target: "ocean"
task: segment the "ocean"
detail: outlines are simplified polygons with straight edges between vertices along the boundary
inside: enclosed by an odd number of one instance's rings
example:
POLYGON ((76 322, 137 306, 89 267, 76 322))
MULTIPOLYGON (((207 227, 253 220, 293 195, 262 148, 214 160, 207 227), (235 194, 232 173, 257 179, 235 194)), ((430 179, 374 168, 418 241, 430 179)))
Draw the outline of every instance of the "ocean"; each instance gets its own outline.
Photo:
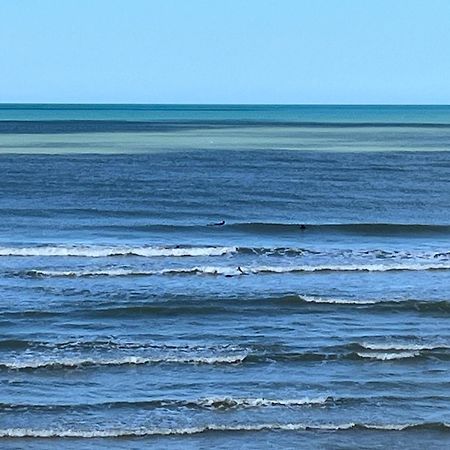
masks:
POLYGON ((0 105, 0 448, 5 449, 92 449, 303 448, 308 449, 449 448, 450 436, 450 106, 434 106, 5 105, 0 105))

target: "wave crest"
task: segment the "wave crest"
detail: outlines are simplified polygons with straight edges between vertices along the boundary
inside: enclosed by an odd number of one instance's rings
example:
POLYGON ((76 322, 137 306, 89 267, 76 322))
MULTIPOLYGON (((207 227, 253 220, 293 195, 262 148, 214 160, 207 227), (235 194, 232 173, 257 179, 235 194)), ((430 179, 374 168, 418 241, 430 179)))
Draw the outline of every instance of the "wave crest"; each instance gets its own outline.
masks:
POLYGON ((450 424, 442 422, 428 423, 386 424, 351 423, 333 424, 281 423, 263 423, 228 425, 213 424, 200 426, 173 428, 143 427, 132 429, 77 430, 71 429, 42 429, 18 428, 0 429, 0 438, 83 438, 87 439, 154 436, 187 435, 199 434, 209 432, 247 432, 270 431, 325 431, 360 430, 375 430, 392 432, 410 430, 436 430, 450 432, 450 424))
POLYGON ((143 276, 166 275, 185 275, 189 274, 227 276, 237 276, 267 274, 304 273, 327 272, 373 272, 408 271, 450 270, 450 263, 438 263, 434 264, 393 264, 385 265, 381 264, 343 265, 313 265, 291 266, 258 266, 254 267, 200 266, 181 268, 170 268, 158 270, 146 270, 119 268, 113 269, 85 270, 31 270, 21 273, 32 277, 92 277, 109 276, 113 277, 124 276, 143 276))
POLYGON ((389 351, 428 351, 446 349, 450 349, 450 345, 443 343, 428 344, 406 343, 397 342, 387 343, 370 343, 364 342, 359 345, 368 350, 389 351))
POLYGON ((48 369, 87 367, 94 366, 111 366, 134 365, 161 364, 167 363, 172 364, 205 364, 209 365, 222 364, 240 364, 248 357, 248 353, 241 353, 232 355, 198 356, 194 355, 164 356, 156 356, 152 357, 140 356, 126 356, 114 358, 106 358, 80 357, 53 359, 47 359, 43 358, 0 362, 0 368, 16 370, 35 369, 47 368, 48 369))
POLYGON ((357 354, 360 358, 367 359, 372 359, 384 361, 393 360, 406 359, 415 358, 421 354, 418 352, 410 352, 404 351, 402 352, 389 353, 377 352, 370 353, 368 352, 357 352, 357 354))
POLYGON ((219 247, 209 246, 196 247, 182 246, 165 247, 145 246, 102 246, 80 245, 61 246, 57 245, 41 245, 43 246, 25 247, 0 247, 0 256, 44 257, 80 257, 99 258, 121 256, 156 257, 203 257, 220 256, 237 252, 237 247, 227 247, 223 246, 219 247))
POLYGON ((209 409, 231 409, 248 408, 269 407, 286 406, 288 407, 303 406, 324 405, 328 403, 332 403, 333 401, 332 397, 327 397, 324 396, 316 398, 308 398, 308 397, 296 399, 289 399, 283 400, 277 399, 255 398, 241 398, 223 397, 202 399, 198 403, 203 407, 209 409))

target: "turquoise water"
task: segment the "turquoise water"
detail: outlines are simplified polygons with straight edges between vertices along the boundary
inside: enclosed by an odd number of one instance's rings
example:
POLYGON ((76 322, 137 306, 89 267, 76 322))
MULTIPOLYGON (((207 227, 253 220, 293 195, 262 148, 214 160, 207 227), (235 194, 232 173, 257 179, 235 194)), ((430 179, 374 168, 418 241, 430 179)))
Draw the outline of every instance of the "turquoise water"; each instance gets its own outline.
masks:
POLYGON ((2 105, 0 109, 0 153, 149 153, 175 151, 258 151, 262 150, 277 151, 291 150, 304 151, 354 152, 367 151, 447 151, 450 140, 450 106, 421 107, 389 106, 384 107, 362 106, 184 106, 120 105, 2 105))
POLYGON ((134 104, 102 105, 94 104, 90 105, 60 104, 1 104, 0 109, 0 120, 41 120, 103 120, 126 121, 162 121, 203 120, 207 122, 225 120, 231 121, 280 122, 339 122, 349 123, 353 122, 380 123, 435 123, 450 124, 450 106, 444 105, 427 106, 421 105, 410 106, 394 105, 390 106, 358 105, 354 106, 342 105, 188 105, 142 105, 134 104))
POLYGON ((449 443, 450 281, 450 135, 449 107, 287 107, 37 106, 2 106, 0 129, 0 447, 42 449, 127 448, 267 448, 447 448, 449 443))

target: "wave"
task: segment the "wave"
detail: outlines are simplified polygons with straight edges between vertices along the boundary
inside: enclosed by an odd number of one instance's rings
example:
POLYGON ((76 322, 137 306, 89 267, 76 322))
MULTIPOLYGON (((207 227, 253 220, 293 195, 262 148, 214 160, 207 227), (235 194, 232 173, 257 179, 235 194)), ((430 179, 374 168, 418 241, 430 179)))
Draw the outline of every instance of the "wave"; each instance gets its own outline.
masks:
POLYGON ((296 305, 307 304, 328 305, 333 306, 335 305, 353 307, 365 307, 374 310, 396 310, 422 312, 450 313, 450 301, 444 300, 421 300, 409 299, 389 300, 379 299, 381 300, 363 299, 352 299, 325 297, 301 295, 289 295, 272 299, 273 302, 285 305, 296 305))
POLYGON ((247 408, 270 407, 285 406, 289 407, 308 406, 332 404, 334 401, 332 397, 323 396, 316 398, 308 398, 308 397, 296 399, 287 399, 283 400, 279 399, 253 398, 233 398, 229 397, 217 398, 209 398, 200 400, 198 404, 203 407, 209 409, 234 409, 247 408))
MULTIPOLYGON (((181 408, 213 410, 244 409, 282 407, 294 408, 295 407, 305 408, 317 406, 321 407, 344 403, 347 399, 337 399, 330 397, 321 396, 323 397, 312 398, 308 397, 291 399, 242 398, 226 397, 216 397, 187 400, 161 399, 134 401, 117 401, 98 403, 72 404, 22 404, 0 403, 0 411, 16 411, 20 412, 27 411, 41 412, 46 411, 55 411, 95 409, 122 409, 131 408, 136 409, 181 408)), ((357 399, 348 399, 349 402, 359 400, 357 399)))
POLYGON ((314 265, 280 266, 264 266, 248 267, 240 266, 236 267, 218 266, 199 266, 183 268, 170 268, 158 270, 145 270, 121 268, 111 269, 85 270, 28 270, 21 274, 31 277, 109 277, 171 275, 183 275, 194 274, 199 275, 236 276, 267 274, 306 273, 329 272, 375 272, 410 271, 450 270, 450 263, 439 262, 432 264, 422 264, 418 263, 408 264, 370 264, 314 265))
POLYGON ((343 249, 332 249, 323 250, 292 247, 237 247, 236 252, 240 254, 249 254, 269 256, 295 257, 304 256, 314 256, 340 258, 373 258, 379 260, 398 260, 402 261, 407 260, 441 260, 450 259, 450 251, 433 251, 435 252, 396 250, 372 249, 365 250, 343 249))
MULTIPOLYGON (((45 404, 9 403, 0 403, 0 412, 30 412, 37 413, 49 411, 54 412, 97 410, 114 410, 131 409, 136 410, 175 409, 186 408, 196 410, 215 410, 219 411, 230 410, 272 408, 321 408, 348 405, 373 405, 388 402, 402 403, 410 401, 410 397, 398 396, 380 396, 346 397, 320 396, 318 397, 309 397, 278 399, 263 398, 215 397, 192 399, 153 399, 134 401, 121 400, 102 402, 65 404, 61 403, 45 404)), ((416 400, 427 401, 433 404, 437 402, 445 403, 448 399, 444 394, 440 396, 428 396, 415 398, 416 400)))
POLYGON ((175 354, 152 354, 132 355, 120 353, 115 356, 89 355, 84 356, 65 354, 58 355, 54 353, 47 356, 41 354, 34 357, 11 359, 0 361, 0 369, 13 370, 26 370, 49 369, 53 370, 94 367, 117 366, 132 366, 158 364, 226 365, 280 363, 294 363, 332 361, 363 361, 368 360, 389 361, 393 360, 430 359, 448 361, 450 357, 449 351, 429 350, 423 350, 409 351, 405 350, 391 351, 374 351, 361 349, 359 344, 348 344, 338 348, 333 347, 308 351, 266 352, 253 352, 245 351, 223 354, 196 354, 179 352, 175 354))
POLYGON ((32 341, 17 339, 1 339, 0 342, 0 349, 2 349, 23 350, 28 348, 33 345, 32 341))
POLYGON ((238 364, 246 362, 255 363, 263 363, 269 361, 315 361, 345 359, 377 359, 382 360, 412 358, 417 357, 449 360, 450 356, 450 345, 443 343, 427 344, 405 343, 379 343, 353 342, 299 352, 275 352, 267 348, 253 351, 249 348, 226 345, 205 346, 128 342, 102 340, 98 341, 71 341, 63 342, 13 341, 6 340, 2 348, 13 350, 27 349, 27 357, 0 362, 0 368, 14 369, 63 368, 118 365, 137 365, 167 363, 190 364, 238 364), (85 354, 80 357, 80 351, 85 354), (109 355, 106 359, 103 354, 109 355), (33 353, 37 354, 33 359, 33 353))
POLYGON ((90 357, 63 357, 59 359, 44 358, 4 361, 0 361, 0 368, 16 370, 37 369, 45 368, 50 369, 107 366, 141 365, 170 363, 168 364, 204 364, 208 365, 223 364, 240 364, 248 357, 248 353, 241 353, 239 354, 208 356, 184 355, 174 356, 154 356, 150 357, 144 356, 125 356, 113 358, 101 357, 96 358, 90 357))
POLYGON ((372 359, 384 361, 415 358, 421 354, 418 352, 413 352, 401 351, 403 352, 387 353, 375 352, 367 353, 361 352, 357 352, 357 354, 360 358, 367 359, 372 359))
MULTIPOLYGON (((404 403, 411 399, 407 396, 379 396, 345 397, 326 396, 279 399, 263 398, 229 397, 212 397, 193 399, 153 399, 133 401, 122 400, 90 403, 54 403, 50 404, 0 403, 0 412, 31 412, 36 413, 50 411, 63 411, 108 410, 137 409, 144 410, 167 409, 175 409, 186 408, 196 410, 215 410, 213 411, 271 408, 320 408, 347 405, 376 405, 387 402, 404 403)), ((442 396, 433 396, 417 397, 416 400, 434 403, 438 402, 445 403, 448 397, 443 394, 442 396)))
POLYGON ((165 247, 143 246, 104 246, 82 245, 41 245, 30 247, 0 247, 0 256, 53 257, 51 256, 62 257, 70 256, 77 257, 85 257, 96 258, 120 256, 161 257, 202 257, 220 256, 228 254, 232 254, 237 251, 237 247, 183 247, 179 246, 165 247))
POLYGON ((200 345, 163 343, 151 342, 133 342, 110 339, 84 340, 62 341, 53 342, 13 339, 0 340, 0 348, 9 349, 22 349, 26 348, 31 349, 58 351, 85 351, 102 350, 109 351, 113 350, 126 351, 134 350, 145 351, 151 350, 166 351, 177 351, 184 352, 189 351, 193 352, 197 351, 220 352, 232 352, 239 353, 247 350, 246 348, 228 344, 207 345, 205 344, 200 345))
POLYGON ((313 296, 301 295, 303 296, 288 296, 284 298, 285 302, 293 301, 296 302, 315 303, 319 304, 354 305, 371 305, 383 302, 382 301, 374 300, 359 300, 336 298, 328 298, 313 296))
POLYGON ((369 359, 381 361, 412 359, 424 359, 431 358, 435 359, 448 360, 450 355, 445 354, 418 352, 374 352, 346 351, 338 352, 329 350, 329 352, 326 351, 296 352, 261 355, 249 355, 244 362, 257 363, 269 361, 284 362, 313 362, 345 360, 352 361, 364 361, 369 359))
MULTIPOLYGON (((99 318, 123 317, 132 316, 137 317, 180 314, 184 315, 215 314, 235 311, 242 306, 254 306, 258 308, 270 305, 277 307, 294 309, 303 308, 305 312, 320 310, 353 309, 364 309, 371 313, 402 312, 409 312, 447 316, 450 312, 450 300, 380 299, 338 298, 290 294, 280 296, 251 297, 221 296, 213 299, 188 296, 160 301, 142 303, 139 301, 120 305, 100 303, 94 307, 92 301, 85 305, 81 303, 77 304, 73 311, 79 313, 99 318)), ((34 319, 61 316, 68 312, 47 309, 4 312, 0 315, 11 319, 29 317, 34 319)), ((0 348, 25 348, 28 344, 24 341, 0 340, 0 348)))
POLYGON ((401 250, 394 250, 372 249, 367 250, 337 249, 321 250, 293 247, 256 247, 234 246, 184 246, 180 245, 170 246, 141 246, 123 245, 119 246, 101 245, 83 245, 71 244, 61 245, 43 244, 29 247, 15 246, 0 247, 0 257, 81 257, 92 258, 125 257, 130 256, 147 258, 168 257, 210 257, 237 254, 263 256, 295 257, 308 256, 321 256, 339 258, 371 258, 387 260, 450 260, 450 251, 416 252, 401 250))
MULTIPOLYGON (((216 235, 226 231, 233 231, 250 234, 285 235, 303 236, 310 234, 328 234, 373 235, 400 235, 404 236, 425 235, 450 235, 450 224, 419 224, 397 223, 332 223, 270 222, 227 222, 223 225, 217 226, 206 223, 202 224, 174 223, 135 224, 104 224, 103 228, 111 230, 120 230, 148 232, 181 233, 200 232, 205 235, 216 235)), ((82 228, 91 228, 91 225, 87 225, 82 228)))
POLYGON ((399 234, 405 235, 418 234, 450 234, 450 225, 438 224, 409 224, 387 223, 341 223, 317 224, 295 223, 249 222, 247 223, 235 223, 225 224, 222 228, 227 228, 245 232, 274 234, 277 233, 307 233, 311 232, 322 233, 335 233, 380 235, 399 234))
POLYGON ((156 436, 191 435, 212 432, 244 432, 275 431, 328 431, 332 432, 356 430, 388 431, 386 432, 417 430, 423 431, 428 430, 433 431, 450 432, 450 424, 442 422, 426 423, 384 424, 370 424, 349 422, 351 423, 333 424, 284 423, 261 423, 228 425, 214 424, 199 426, 173 428, 143 427, 132 429, 122 429, 84 430, 51 428, 47 429, 17 428, 0 429, 0 438, 83 438, 87 439, 156 436))
POLYGON ((368 350, 389 351, 413 351, 411 352, 422 351, 445 350, 450 349, 450 344, 439 343, 433 344, 427 344, 405 343, 370 343, 364 342, 358 345, 368 350))
POLYGON ((53 245, 48 244, 28 247, 0 247, 0 257, 79 257, 94 258, 127 257, 131 256, 147 258, 170 257, 174 258, 185 257, 212 257, 239 254, 246 255, 284 257, 305 257, 310 256, 340 258, 346 259, 355 258, 366 260, 370 258, 388 261, 443 261, 450 259, 450 251, 433 251, 435 252, 396 250, 372 249, 365 250, 343 249, 333 249, 321 250, 309 248, 291 247, 256 247, 234 246, 202 246, 198 247, 192 246, 119 246, 97 245, 53 245))
POLYGON ((287 353, 263 355, 250 355, 246 354, 222 356, 119 356, 114 358, 98 357, 61 357, 57 359, 54 357, 50 358, 40 357, 15 360, 0 361, 0 369, 15 370, 26 370, 49 369, 55 370, 94 367, 139 365, 160 364, 190 364, 201 365, 230 364, 235 365, 243 363, 245 361, 252 363, 263 363, 268 361, 289 362, 334 360, 342 358, 351 359, 370 358, 369 353, 367 357, 358 353, 352 353, 345 355, 316 353, 313 352, 309 353, 287 353))

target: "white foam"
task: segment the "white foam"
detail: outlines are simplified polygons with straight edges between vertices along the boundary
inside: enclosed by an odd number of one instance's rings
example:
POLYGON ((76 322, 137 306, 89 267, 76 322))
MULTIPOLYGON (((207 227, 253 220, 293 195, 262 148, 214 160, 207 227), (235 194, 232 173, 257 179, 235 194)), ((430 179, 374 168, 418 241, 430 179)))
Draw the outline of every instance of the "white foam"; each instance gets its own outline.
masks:
MULTIPOLYGON (((149 436, 186 435, 200 434, 209 431, 249 431, 282 430, 291 431, 300 430, 304 430, 308 427, 303 424, 262 424, 240 425, 218 425, 212 424, 206 426, 173 428, 150 428, 144 427, 133 429, 89 430, 82 430, 64 429, 60 430, 56 429, 44 429, 12 428, 0 430, 0 438, 31 438, 29 437, 40 438, 96 438, 136 437, 149 436)), ((350 428, 354 424, 349 424, 350 428)))
POLYGON ((450 269, 450 264, 446 263, 426 264, 415 263, 411 264, 362 264, 316 265, 286 266, 262 266, 244 269, 251 273, 257 274, 266 272, 271 273, 309 272, 324 272, 328 271, 337 272, 351 272, 356 271, 375 272, 398 271, 412 271, 435 270, 446 270, 450 269))
POLYGON ((144 257, 200 257, 221 256, 227 254, 231 254, 237 252, 237 247, 164 247, 142 246, 93 246, 88 245, 58 246, 46 245, 48 246, 22 247, 0 247, 0 256, 45 257, 64 257, 68 256, 97 258, 117 256, 126 256, 130 255, 144 257))
MULTIPOLYGON (((228 425, 214 424, 199 426, 172 428, 142 427, 131 429, 111 429, 89 430, 63 429, 46 429, 16 428, 0 429, 0 438, 87 438, 85 439, 154 436, 185 435, 193 435, 211 431, 228 432, 289 431, 331 431, 350 430, 356 428, 360 428, 391 431, 400 431, 416 427, 427 426, 427 424, 418 423, 396 424, 359 424, 351 422, 350 423, 334 424, 323 424, 289 423, 284 424, 276 423, 264 423, 228 425)), ((450 424, 442 423, 441 426, 448 428, 450 424)))
POLYGON ((83 366, 99 366, 122 365, 139 365, 163 363, 194 364, 237 364, 242 363, 249 353, 238 353, 240 354, 208 356, 198 356, 194 355, 178 356, 152 357, 129 356, 118 358, 68 358, 52 359, 48 358, 28 359, 12 361, 0 361, 0 365, 7 368, 19 370, 24 369, 35 369, 47 367, 62 367, 71 368, 83 366))
POLYGON ((298 298, 306 302, 316 303, 333 304, 341 304, 360 305, 364 305, 381 303, 381 301, 371 300, 354 300, 348 299, 330 298, 326 298, 311 296, 306 296, 302 295, 298 298))
POLYGON ((379 425, 375 424, 371 424, 369 425, 365 425, 364 428, 379 430, 392 431, 400 431, 413 427, 417 426, 419 424, 387 424, 379 425))
POLYGON ((313 398, 285 399, 286 400, 259 398, 237 398, 225 397, 209 398, 203 399, 198 402, 201 406, 208 408, 226 409, 231 408, 252 408, 263 407, 286 406, 303 406, 325 404, 329 398, 324 396, 323 397, 313 398))
POLYGON ((411 352, 403 351, 405 352, 387 353, 380 353, 382 352, 374 353, 358 352, 357 355, 362 358, 381 360, 383 361, 390 360, 413 358, 420 354, 417 352, 411 352))
POLYGON ((161 271, 150 271, 140 270, 122 269, 117 269, 93 270, 78 270, 70 271, 48 270, 33 270, 26 272, 35 276, 52 277, 83 277, 106 276, 116 277, 119 276, 131 276, 152 275, 156 275, 161 273, 161 271))
POLYGON ((369 350, 390 351, 388 350, 406 351, 410 351, 431 350, 439 348, 450 348, 450 346, 446 344, 420 344, 398 343, 368 343, 364 342, 360 345, 369 350))
POLYGON ((450 258, 450 252, 446 251, 434 252, 412 252, 404 251, 374 250, 310 249, 295 247, 263 247, 259 248, 230 246, 167 246, 133 245, 60 244, 41 244, 30 246, 0 246, 0 256, 45 257, 79 257, 100 258, 118 256, 163 257, 198 257, 219 256, 236 253, 242 250, 251 251, 256 254, 277 255, 295 254, 301 256, 312 254, 318 255, 349 258, 354 257, 361 257, 365 259, 369 257, 382 258, 388 261, 403 261, 407 260, 432 261, 444 263, 450 258))
POLYGON ((139 276, 189 274, 222 275, 225 276, 239 276, 251 274, 276 273, 313 272, 321 272, 326 271, 343 272, 362 271, 375 272, 398 271, 449 270, 450 264, 421 264, 381 265, 329 265, 275 266, 240 267, 214 266, 198 266, 183 268, 170 268, 159 270, 113 269, 96 270, 74 271, 59 271, 33 270, 28 272, 38 276, 63 277, 104 276, 139 276))

